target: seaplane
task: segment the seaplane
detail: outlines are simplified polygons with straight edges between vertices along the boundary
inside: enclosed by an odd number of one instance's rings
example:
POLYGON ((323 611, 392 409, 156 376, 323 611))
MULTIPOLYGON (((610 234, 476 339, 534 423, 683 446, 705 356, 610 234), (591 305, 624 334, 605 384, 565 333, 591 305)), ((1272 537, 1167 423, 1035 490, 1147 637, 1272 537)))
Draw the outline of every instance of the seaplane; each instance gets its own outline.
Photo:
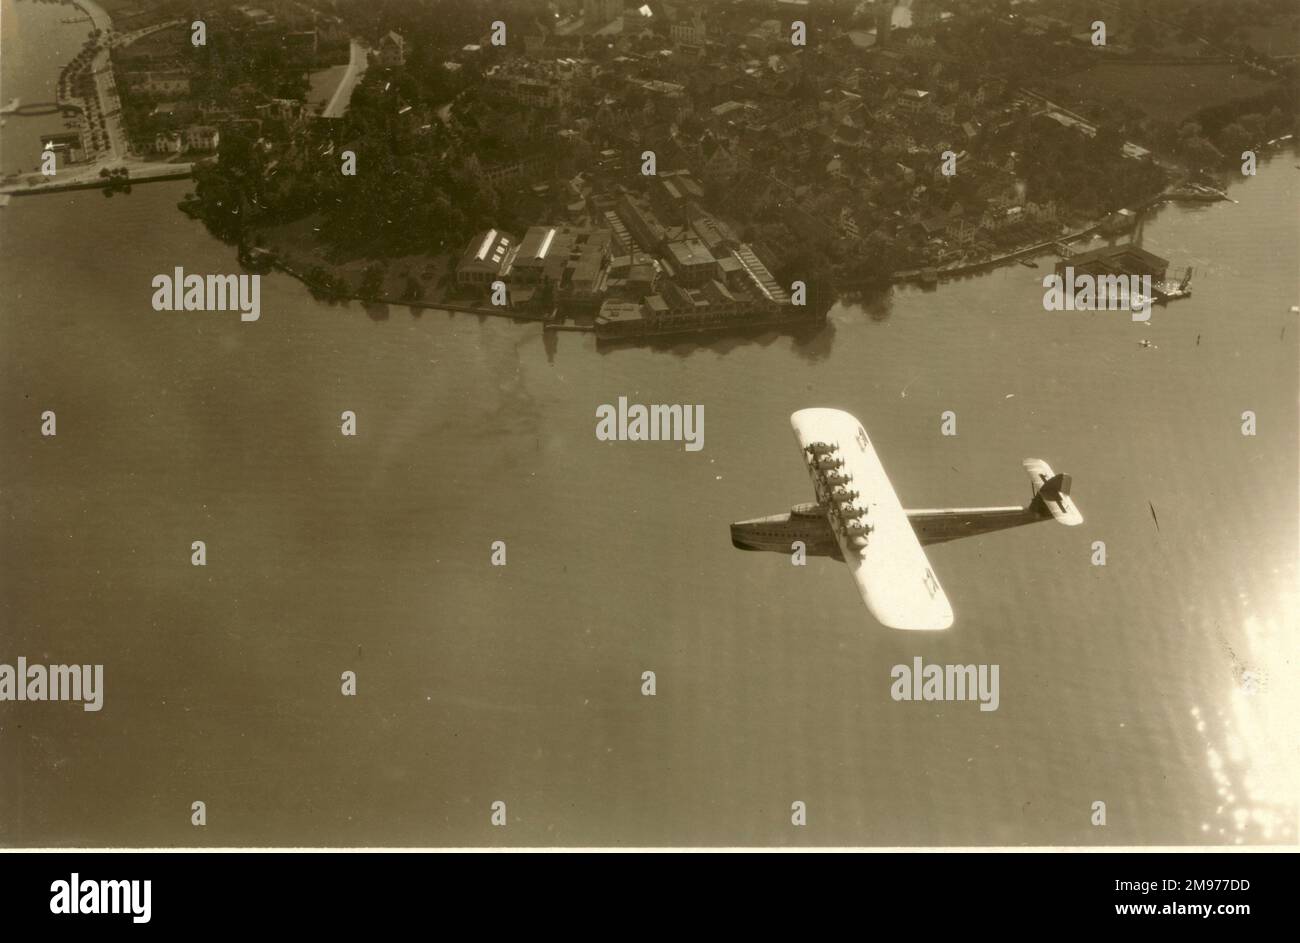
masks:
POLYGON ((1084 520, 1070 496, 1071 476, 1057 473, 1041 459, 1025 459, 1022 464, 1031 481, 1032 499, 1023 506, 904 510, 862 425, 849 413, 831 408, 808 408, 792 413, 791 423, 811 478, 816 502, 794 505, 789 512, 731 523, 731 541, 737 549, 793 554, 799 541, 806 556, 826 556, 847 564, 869 613, 884 626, 902 630, 932 631, 948 629, 955 619, 951 606, 922 547, 1051 519, 1066 526, 1079 526, 1084 520))

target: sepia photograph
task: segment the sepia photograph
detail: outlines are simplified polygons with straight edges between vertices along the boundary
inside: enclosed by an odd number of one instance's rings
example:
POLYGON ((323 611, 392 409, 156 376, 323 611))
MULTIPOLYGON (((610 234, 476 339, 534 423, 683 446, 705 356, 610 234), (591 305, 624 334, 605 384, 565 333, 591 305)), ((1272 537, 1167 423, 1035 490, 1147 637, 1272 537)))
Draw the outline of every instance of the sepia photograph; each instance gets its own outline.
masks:
MULTIPOLYGON (((1300 831, 1300 4, 1279 0, 0 0, 0 849, 918 850, 1295 849, 1300 831)), ((112 860, 56 880, 38 910, 149 916, 144 891, 109 894, 112 860)))

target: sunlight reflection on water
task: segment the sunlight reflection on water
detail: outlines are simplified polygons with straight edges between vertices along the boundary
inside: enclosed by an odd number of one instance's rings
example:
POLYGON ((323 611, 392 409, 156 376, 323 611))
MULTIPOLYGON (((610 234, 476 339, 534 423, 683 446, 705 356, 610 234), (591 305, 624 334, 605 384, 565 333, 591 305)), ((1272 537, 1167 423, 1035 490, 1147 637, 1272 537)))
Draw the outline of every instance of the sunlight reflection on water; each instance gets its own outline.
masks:
POLYGON ((1201 822, 1201 831, 1212 840, 1237 842, 1258 841, 1289 843, 1297 840, 1297 815, 1300 811, 1300 744, 1295 735, 1295 721, 1300 709, 1296 654, 1299 594, 1293 591, 1278 593, 1278 605, 1269 616, 1249 615, 1242 624, 1243 653, 1233 653, 1232 679, 1222 706, 1206 712, 1195 705, 1189 710, 1204 741, 1206 761, 1220 798, 1214 822, 1201 822))

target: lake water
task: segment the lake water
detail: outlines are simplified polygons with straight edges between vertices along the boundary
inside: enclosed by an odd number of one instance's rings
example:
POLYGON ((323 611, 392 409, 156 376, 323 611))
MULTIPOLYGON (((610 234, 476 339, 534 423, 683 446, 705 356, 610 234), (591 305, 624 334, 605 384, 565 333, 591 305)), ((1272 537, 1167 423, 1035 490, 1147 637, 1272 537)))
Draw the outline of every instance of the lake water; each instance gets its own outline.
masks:
MULTIPOLYGON (((16 96, 25 105, 56 101, 59 75, 64 66, 76 56, 88 36, 89 24, 63 21, 83 18, 82 14, 70 5, 55 3, 37 3, 30 0, 0 0, 0 94, 0 105, 6 105, 16 96)), ((0 175, 37 170, 44 141, 52 134, 72 134, 76 128, 65 127, 64 117, 56 113, 28 117, 0 115, 0 175)))
MULTIPOLYGON (((545 338, 534 323, 316 302, 288 276, 263 277, 261 321, 243 324, 235 313, 154 313, 150 279, 165 272, 238 272, 235 254, 174 208, 187 183, 140 185, 128 196, 86 192, 15 198, 0 214, 0 659, 105 664, 105 709, 90 714, 71 704, 0 704, 0 841, 7 845, 334 844, 1100 844, 1295 841, 1297 781, 1298 318, 1296 153, 1265 157, 1257 177, 1231 186, 1238 203, 1162 208, 1147 221, 1144 246, 1195 272, 1192 295, 1134 326, 1125 314, 1044 313, 1040 270, 1014 265, 927 291, 904 288, 868 308, 837 305, 819 336, 686 341, 669 347, 598 349, 587 334, 545 338), (1071 474, 1085 525, 1068 530, 1049 523, 928 549, 958 618, 946 634, 887 631, 870 620, 843 565, 733 550, 727 523, 811 499, 788 414, 810 404, 844 407, 861 418, 907 507, 1017 503, 1029 495, 1020 459, 1034 455, 1071 474), (1000 664, 1000 707, 891 701, 890 668, 920 655, 928 662, 1000 664), (596 441, 595 408, 623 395, 633 402, 704 404, 705 447, 596 441), (508 828, 488 824, 493 801, 508 803, 508 828), (207 567, 190 566, 192 540, 207 542, 207 567), (340 696, 341 672, 357 672, 358 696, 340 696), (42 411, 57 412, 58 436, 40 436, 42 411), (942 411, 957 413, 958 436, 939 435, 942 411), (342 411, 357 413, 359 436, 340 435, 342 411), (494 540, 507 542, 508 565, 489 565, 494 540), (790 826, 794 800, 808 805, 807 827, 790 826), (644 670, 656 671, 657 696, 640 695, 644 670), (207 826, 189 824, 194 801, 207 803, 207 826), (1241 435, 1243 410, 1257 414, 1258 435, 1241 435), (1107 566, 1090 564, 1096 540, 1106 542, 1107 566), (1090 824, 1095 801, 1106 802, 1106 827, 1090 824)), ((24 33, 5 24, 5 76, 24 33)))

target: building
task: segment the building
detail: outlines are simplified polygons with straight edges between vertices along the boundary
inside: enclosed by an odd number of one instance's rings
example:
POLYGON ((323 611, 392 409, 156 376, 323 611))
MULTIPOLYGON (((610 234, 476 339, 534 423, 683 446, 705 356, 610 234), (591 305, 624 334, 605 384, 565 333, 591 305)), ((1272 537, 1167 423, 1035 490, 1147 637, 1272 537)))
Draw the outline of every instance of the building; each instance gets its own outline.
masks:
POLYGON ((179 131, 172 132, 160 132, 155 135, 152 144, 152 152, 159 154, 181 154, 185 148, 185 139, 179 131))
POLYGON ((1153 282, 1165 280, 1168 264, 1167 260, 1132 244, 1105 246, 1060 260, 1055 267, 1056 274, 1064 279, 1067 267, 1072 268, 1075 276, 1087 274, 1095 278, 1108 275, 1139 276, 1149 275, 1153 282))
POLYGON ((487 74, 487 89, 502 97, 530 107, 545 108, 555 108, 567 105, 570 97, 567 83, 557 76, 538 72, 534 74, 521 74, 496 67, 487 74))
POLYGON ((549 150, 493 164, 482 164, 476 155, 470 154, 466 161, 466 166, 477 179, 494 187, 519 181, 549 176, 553 174, 555 163, 555 155, 549 150))
POLYGON ((242 18, 238 25, 245 30, 253 30, 268 31, 274 28, 277 23, 276 17, 264 9, 251 7, 246 5, 238 5, 233 8, 242 18))
POLYGON ((737 241, 735 235, 725 223, 701 212, 693 216, 690 223, 690 228, 714 255, 719 260, 737 241))
POLYGON ((572 242, 572 237, 566 228, 551 226, 531 226, 525 233, 509 273, 513 284, 538 284, 548 281, 556 283, 560 280, 564 263, 567 259, 572 242))
POLYGON ((666 246, 665 257, 675 281, 681 286, 699 286, 717 278, 720 274, 717 261, 706 245, 700 240, 694 237, 671 242, 666 246))
POLYGON ((691 20, 687 21, 683 19, 673 23, 670 29, 671 37, 675 43, 694 46, 705 44, 707 36, 706 26, 700 9, 695 7, 691 20))
POLYGON ((741 263, 752 285, 765 300, 779 304, 786 304, 789 300, 789 295, 778 283, 767 267, 750 246, 742 244, 734 251, 734 255, 741 263))
POLYGON ((729 181, 741 168, 741 161, 735 150, 724 142, 707 131, 700 145, 703 176, 710 182, 729 181))
POLYGON ((606 24, 623 17, 623 0, 584 0, 584 25, 589 28, 606 24))
POLYGON ((929 106, 931 99, 931 92, 911 88, 903 90, 898 96, 897 103, 900 110, 905 113, 913 115, 921 113, 929 106))
POLYGON ((56 134, 52 135, 48 133, 40 136, 39 140, 42 151, 49 151, 55 155, 56 165, 59 168, 82 161, 85 156, 80 134, 56 134))
POLYGON ((456 273, 457 284, 466 287, 488 287, 507 270, 515 248, 512 238, 508 234, 491 229, 473 236, 458 263, 456 273))
POLYGON ((603 302, 595 319, 595 323, 599 332, 605 337, 636 336, 646 331, 646 313, 642 303, 611 300, 603 302))
POLYGON ((216 151, 219 145, 220 135, 217 128, 209 125, 191 125, 185 129, 185 144, 187 150, 198 151, 216 151))
POLYGON ((389 68, 402 67, 405 62, 405 40, 400 34, 394 31, 390 31, 380 40, 375 55, 376 60, 381 67, 389 68))
POLYGON ((181 70, 162 70, 160 71, 143 71, 127 72, 124 77, 128 88, 132 93, 142 93, 162 97, 188 97, 191 92, 191 81, 189 75, 181 70))
POLYGON ((576 230, 561 282, 561 293, 566 300, 572 303, 592 305, 605 294, 613 241, 612 231, 606 229, 576 230))
POLYGON ((658 252, 665 241, 667 233, 665 228, 651 208, 629 194, 625 194, 618 204, 618 215, 635 241, 641 248, 651 252, 658 252))

